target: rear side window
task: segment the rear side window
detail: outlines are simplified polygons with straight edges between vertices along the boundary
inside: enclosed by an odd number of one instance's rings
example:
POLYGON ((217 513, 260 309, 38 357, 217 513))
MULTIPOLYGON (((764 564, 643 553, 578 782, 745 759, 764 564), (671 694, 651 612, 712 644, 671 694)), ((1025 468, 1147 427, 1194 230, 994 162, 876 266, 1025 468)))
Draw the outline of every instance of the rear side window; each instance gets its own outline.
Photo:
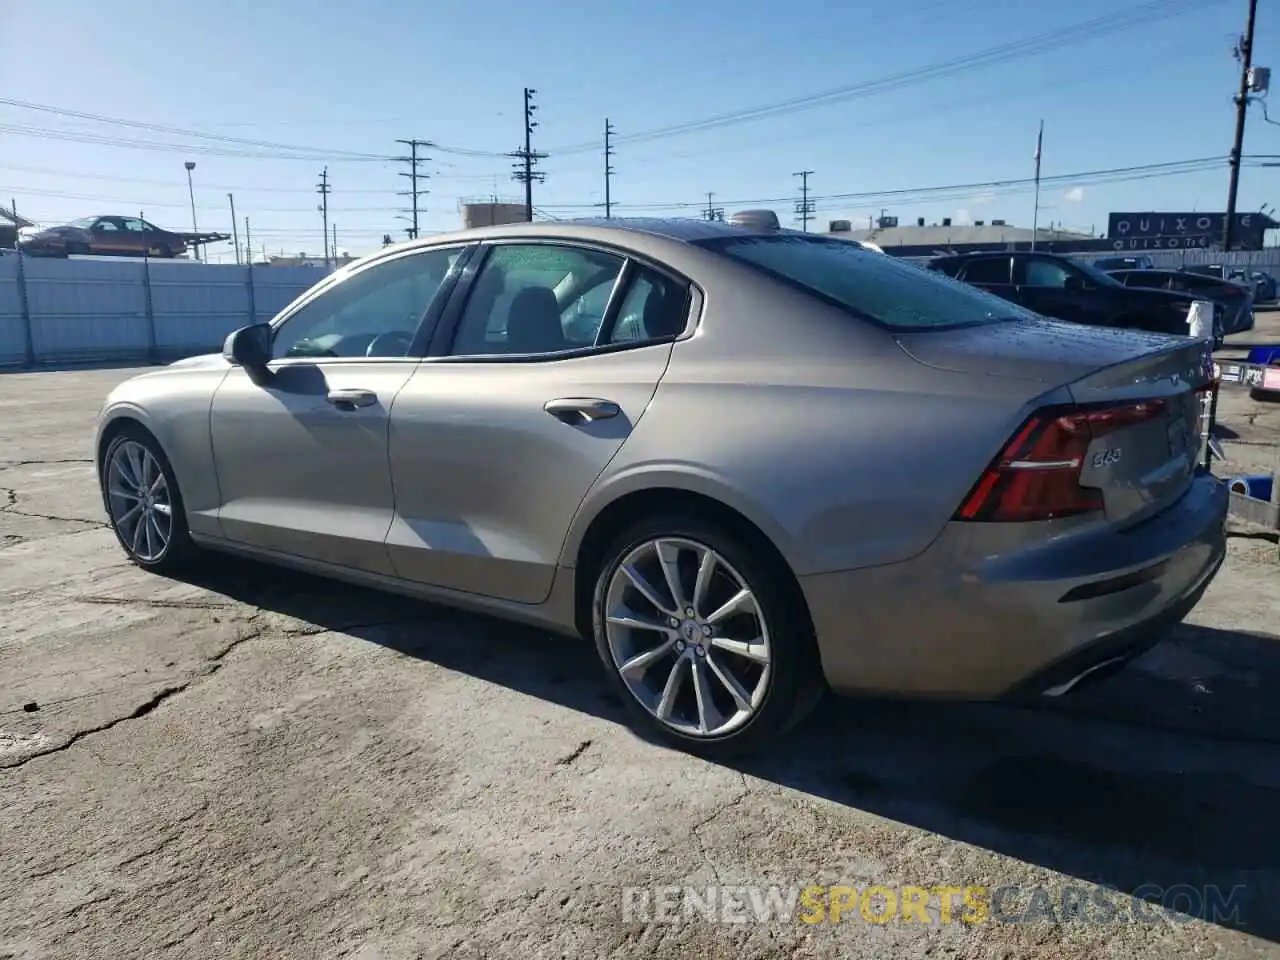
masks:
POLYGON ((969 283, 982 283, 996 285, 1008 285, 1011 281, 1011 258, 1007 256, 975 259, 969 262, 963 275, 964 280, 969 283))
POLYGON ((1029 315, 1008 302, 931 270, 844 241, 793 235, 733 237, 702 241, 700 245, 821 298, 880 325, 897 330, 922 330, 969 326, 1029 315))

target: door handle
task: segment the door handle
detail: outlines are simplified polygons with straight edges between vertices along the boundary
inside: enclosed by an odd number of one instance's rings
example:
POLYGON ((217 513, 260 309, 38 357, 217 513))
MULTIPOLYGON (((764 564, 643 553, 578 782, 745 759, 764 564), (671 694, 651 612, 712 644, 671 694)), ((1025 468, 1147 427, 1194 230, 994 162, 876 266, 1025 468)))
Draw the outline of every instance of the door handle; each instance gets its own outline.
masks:
POLYGON ((372 391, 359 388, 343 388, 329 391, 326 398, 328 402, 341 410, 353 410, 359 408, 372 406, 378 402, 378 396, 372 391))
POLYGON ((571 425, 586 423, 618 416, 621 411, 619 405, 606 399, 592 398, 562 398, 549 401, 544 405, 544 410, 551 415, 571 425))

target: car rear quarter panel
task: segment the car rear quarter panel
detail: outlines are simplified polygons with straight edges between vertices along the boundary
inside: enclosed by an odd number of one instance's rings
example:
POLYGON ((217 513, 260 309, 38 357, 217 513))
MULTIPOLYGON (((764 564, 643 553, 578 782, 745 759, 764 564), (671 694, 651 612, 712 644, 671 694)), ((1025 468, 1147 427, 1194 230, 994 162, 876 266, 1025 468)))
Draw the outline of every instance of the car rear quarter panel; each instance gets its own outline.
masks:
POLYGON ((183 495, 189 523, 193 534, 219 535, 217 516, 220 499, 212 455, 209 415, 212 397, 231 367, 219 356, 188 361, 134 377, 115 388, 108 397, 99 418, 95 446, 97 458, 103 453, 103 438, 122 418, 137 421, 156 437, 169 460, 183 495))
POLYGON ((667 371, 644 418, 584 502, 568 538, 561 563, 572 567, 581 539, 594 516, 619 497, 645 488, 670 487, 710 496, 737 510, 770 537, 799 576, 900 561, 920 553, 937 537, 979 475, 1022 420, 1029 403, 1046 385, 928 369, 910 359, 886 330, 864 323, 773 281, 735 270, 733 276, 709 279, 702 322, 693 337, 677 342, 667 371))

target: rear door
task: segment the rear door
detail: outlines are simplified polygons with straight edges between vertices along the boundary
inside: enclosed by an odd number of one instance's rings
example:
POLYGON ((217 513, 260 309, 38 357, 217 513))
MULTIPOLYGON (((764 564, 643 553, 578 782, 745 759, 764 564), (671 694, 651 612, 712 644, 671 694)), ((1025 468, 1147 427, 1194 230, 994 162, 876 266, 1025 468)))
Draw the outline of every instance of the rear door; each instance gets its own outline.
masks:
POLYGON ((1012 277, 1012 257, 1007 254, 975 257, 964 263, 959 276, 963 281, 1008 300, 1020 302, 1012 277))
POLYGON ((674 340, 690 320, 692 296, 689 283, 662 267, 637 262, 615 252, 572 243, 524 241, 494 244, 457 290, 432 353, 403 388, 391 416, 390 461, 395 491, 395 515, 386 543, 397 576, 434 586, 535 604, 550 593, 566 530, 585 495, 642 417, 667 366, 674 340))

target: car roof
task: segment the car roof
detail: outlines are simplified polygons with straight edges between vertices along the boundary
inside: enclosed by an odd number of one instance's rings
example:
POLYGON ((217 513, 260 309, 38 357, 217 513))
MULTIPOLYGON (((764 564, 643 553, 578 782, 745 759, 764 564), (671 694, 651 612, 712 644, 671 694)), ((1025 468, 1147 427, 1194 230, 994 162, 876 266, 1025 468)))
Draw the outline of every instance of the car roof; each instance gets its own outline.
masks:
POLYGON ((530 237, 552 238, 559 237, 603 241, 620 241, 627 236, 641 235, 685 243, 732 237, 799 234, 799 231, 758 228, 690 218, 583 218, 570 220, 548 220, 512 223, 471 228, 402 242, 386 249, 407 249, 444 243, 477 242, 488 239, 530 237))
POLYGON ((983 251, 971 251, 942 255, 934 258, 934 262, 953 260, 964 260, 982 257, 1032 255, 1064 260, 1071 259, 1066 255, 1037 250, 1004 250, 995 249, 983 251))

